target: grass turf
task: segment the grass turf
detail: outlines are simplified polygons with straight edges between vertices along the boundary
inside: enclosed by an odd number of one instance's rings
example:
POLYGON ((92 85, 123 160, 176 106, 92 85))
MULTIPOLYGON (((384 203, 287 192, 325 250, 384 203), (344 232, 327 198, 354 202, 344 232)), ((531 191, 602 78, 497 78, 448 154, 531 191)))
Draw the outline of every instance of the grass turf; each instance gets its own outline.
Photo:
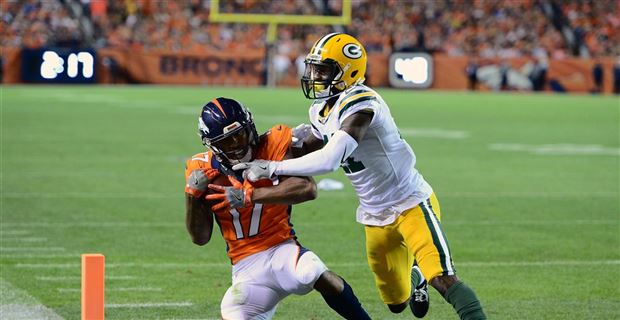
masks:
MULTIPOLYGON (((279 122, 292 126, 307 120, 307 101, 297 89, 172 87, 2 86, 1 263, 2 278, 25 291, 67 319, 80 319, 80 253, 101 252, 107 256, 106 303, 192 303, 184 306, 138 308, 120 307, 106 309, 107 319, 199 319, 219 317, 219 302, 230 283, 230 268, 220 236, 204 247, 193 246, 184 228, 183 177, 184 159, 204 149, 196 135, 196 118, 202 104, 216 96, 235 97, 252 109, 260 132, 279 122), (138 291, 117 291, 125 288, 142 288, 138 291)), ((435 189, 441 203, 443 220, 459 276, 475 289, 490 319, 608 319, 620 317, 619 99, 614 97, 401 91, 381 90, 405 139, 413 146, 418 158, 418 168, 435 189)), ((411 319, 409 311, 393 316, 381 302, 365 260, 363 227, 353 221, 357 200, 349 183, 343 191, 320 191, 317 200, 294 207, 292 220, 301 243, 315 251, 332 270, 346 278, 374 319, 411 319)), ((291 296, 281 303, 274 319, 332 319, 336 316, 315 292, 303 297, 291 296)), ((457 319, 450 306, 433 290, 428 319, 457 319)), ((327 176, 347 182, 341 171, 327 176)))

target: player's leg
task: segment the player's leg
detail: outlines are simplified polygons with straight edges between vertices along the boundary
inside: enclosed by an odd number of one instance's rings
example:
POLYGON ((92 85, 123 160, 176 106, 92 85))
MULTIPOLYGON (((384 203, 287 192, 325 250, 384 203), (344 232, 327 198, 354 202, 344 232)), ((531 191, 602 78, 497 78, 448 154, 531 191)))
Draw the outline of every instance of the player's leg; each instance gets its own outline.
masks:
POLYGON ((226 292, 221 302, 221 313, 222 319, 251 319, 264 320, 271 319, 275 312, 278 302, 285 297, 279 292, 262 284, 249 281, 234 283, 226 292))
MULTIPOLYGON (((411 271, 411 278, 412 294, 409 303, 410 308, 415 317, 419 318, 423 318, 427 313, 430 307, 430 296, 428 292, 428 284, 418 265, 416 260, 413 267, 411 271)), ((435 213, 438 220, 441 221, 441 218, 439 205, 438 201, 435 206, 435 213)), ((432 198, 436 200, 435 196, 432 198)))
POLYGON ((371 319, 361 305, 350 286, 340 277, 327 269, 325 265, 315 253, 302 247, 296 243, 290 242, 279 246, 278 250, 272 260, 272 265, 274 270, 280 270, 276 274, 280 287, 286 292, 301 295, 309 293, 313 288, 319 291, 329 306, 345 319, 371 319))
POLYGON ((415 317, 419 318, 423 318, 427 313, 429 309, 430 305, 430 296, 428 292, 428 283, 424 277, 416 261, 411 271, 411 284, 412 292, 411 296, 409 300, 409 305, 411 310, 415 317))
POLYGON ((454 308, 462 319, 486 319, 479 301, 474 292, 458 279, 454 268, 448 243, 438 218, 440 213, 437 199, 433 193, 430 198, 403 214, 405 220, 399 225, 399 229, 415 256, 423 275, 430 283, 454 308))
POLYGON ((410 273, 413 263, 413 255, 410 253, 397 229, 398 220, 387 226, 365 226, 367 259, 375 278, 375 283, 382 300, 393 313, 399 313, 406 309, 409 299, 411 291, 410 273))
POLYGON ((329 306, 345 319, 361 319, 359 320, 371 319, 370 317, 364 309, 348 283, 341 277, 327 269, 319 278, 315 283, 314 287, 322 296, 329 306))

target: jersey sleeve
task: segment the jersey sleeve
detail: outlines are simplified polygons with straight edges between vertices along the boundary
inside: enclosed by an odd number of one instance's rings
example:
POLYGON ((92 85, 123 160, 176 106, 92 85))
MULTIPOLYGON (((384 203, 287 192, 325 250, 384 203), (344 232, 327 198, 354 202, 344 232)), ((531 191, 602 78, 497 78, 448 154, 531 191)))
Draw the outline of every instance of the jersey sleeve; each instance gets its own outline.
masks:
POLYGON ((371 126, 379 122, 376 120, 381 116, 382 112, 378 94, 374 91, 361 89, 363 90, 354 90, 345 97, 339 105, 337 110, 339 124, 342 125, 343 121, 350 116, 361 110, 368 109, 373 111, 374 115, 370 125, 371 126))
POLYGON ((290 147, 292 140, 292 130, 288 126, 282 125, 276 125, 263 136, 261 140, 261 146, 257 158, 261 159, 278 161, 283 160, 290 147))
POLYGON ((211 160, 212 154, 209 150, 209 152, 200 153, 193 156, 186 161, 185 170, 185 193, 191 194, 197 197, 201 194, 196 194, 196 190, 189 188, 187 181, 192 171, 197 170, 203 170, 212 168, 212 164, 211 160))

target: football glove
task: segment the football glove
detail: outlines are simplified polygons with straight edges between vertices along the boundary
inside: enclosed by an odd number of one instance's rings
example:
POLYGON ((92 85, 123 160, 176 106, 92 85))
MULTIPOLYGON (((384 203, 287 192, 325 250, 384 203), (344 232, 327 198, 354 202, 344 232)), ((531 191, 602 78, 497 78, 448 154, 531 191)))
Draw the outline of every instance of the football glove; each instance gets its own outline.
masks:
POLYGON ((253 182, 263 179, 269 179, 274 180, 275 178, 276 162, 272 161, 262 160, 255 160, 251 162, 246 162, 237 164, 232 167, 233 170, 243 170, 243 178, 253 182))
POLYGON ((185 191, 190 194, 196 197, 200 196, 207 190, 208 184, 212 181, 219 175, 219 171, 211 168, 209 169, 197 169, 192 171, 188 177, 187 180, 185 191))
POLYGON ((219 202, 211 207, 213 211, 221 210, 223 209, 228 211, 232 208, 240 208, 252 206, 252 195, 254 188, 251 186, 244 187, 241 183, 232 176, 227 176, 232 185, 226 187, 209 183, 208 187, 217 193, 207 195, 205 198, 208 200, 215 200, 219 202))
POLYGON ((311 133, 312 127, 308 124, 303 123, 292 129, 292 144, 291 146, 295 148, 301 148, 303 145, 304 140, 310 135, 313 133, 311 133))

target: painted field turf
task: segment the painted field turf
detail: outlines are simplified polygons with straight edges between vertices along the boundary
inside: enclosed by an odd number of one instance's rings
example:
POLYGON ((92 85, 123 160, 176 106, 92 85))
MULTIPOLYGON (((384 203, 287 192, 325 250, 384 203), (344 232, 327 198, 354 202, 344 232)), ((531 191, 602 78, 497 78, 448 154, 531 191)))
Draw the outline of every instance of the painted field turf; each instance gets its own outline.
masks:
MULTIPOLYGON (((169 87, 5 86, 1 88, 1 228, 0 263, 3 293, 0 309, 8 319, 28 318, 27 313, 43 309, 42 317, 80 319, 80 253, 102 253, 106 255, 106 319, 218 319, 220 300, 230 283, 230 268, 223 241, 216 230, 212 242, 202 248, 193 244, 184 228, 183 172, 185 159, 203 149, 196 134, 198 112, 203 103, 217 96, 234 97, 252 109, 260 132, 279 122, 292 126, 307 121, 308 102, 299 89, 169 87)), ((442 207, 443 227, 449 240, 458 273, 477 293, 491 319, 607 319, 620 318, 619 97, 462 93, 379 90, 389 105, 404 138, 412 144, 418 158, 417 166, 436 191, 442 207)), ((412 319, 409 310, 395 316, 381 303, 365 259, 363 227, 353 221, 357 200, 341 170, 328 176, 347 182, 343 191, 320 191, 317 200, 294 207, 292 220, 301 243, 316 252, 332 270, 345 277, 374 319, 412 319)), ((275 319, 336 319, 335 315, 316 292, 303 297, 291 296, 280 304, 275 319)), ((428 319, 457 319, 449 305, 433 290, 428 319)))

